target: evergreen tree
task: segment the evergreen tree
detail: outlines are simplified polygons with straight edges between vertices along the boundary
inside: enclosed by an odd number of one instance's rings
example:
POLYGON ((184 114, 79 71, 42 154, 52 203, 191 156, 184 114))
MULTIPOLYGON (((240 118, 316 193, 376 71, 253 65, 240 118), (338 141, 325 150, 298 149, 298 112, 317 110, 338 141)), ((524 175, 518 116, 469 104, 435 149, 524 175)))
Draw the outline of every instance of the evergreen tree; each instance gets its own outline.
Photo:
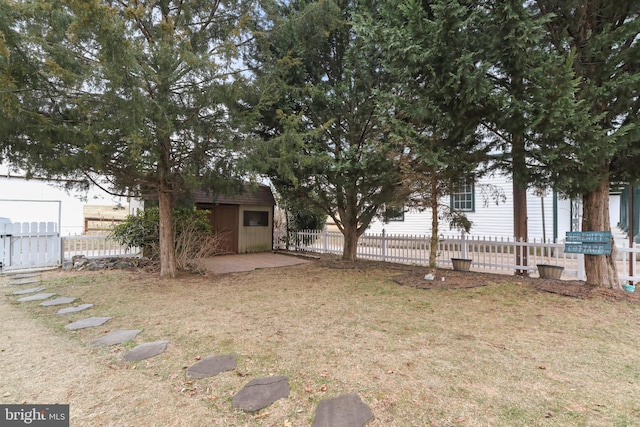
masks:
MULTIPOLYGON (((640 179, 640 170, 637 166, 640 159, 640 39, 640 0, 605 1, 597 0, 569 0, 561 2, 550 0, 536 0, 534 3, 539 13, 550 17, 546 25, 546 46, 569 59, 576 83, 571 86, 573 103, 578 106, 563 132, 558 132, 557 138, 547 140, 542 149, 541 161, 545 164, 549 177, 560 191, 573 196, 582 196, 583 204, 582 231, 610 231, 609 192, 611 183, 636 182, 640 179)), ((615 252, 609 256, 585 255, 587 283, 610 288, 620 288, 615 261, 615 252)))
MULTIPOLYGON (((217 185, 235 174, 229 162, 234 159, 233 136, 225 103, 237 97, 232 90, 240 79, 238 57, 247 39, 248 28, 259 12, 254 2, 239 0, 218 1, 194 0, 188 2, 167 0, 151 1, 74 1, 16 1, 15 7, 54 11, 64 19, 43 20, 24 15, 28 36, 35 40, 24 53, 35 63, 45 64, 51 72, 45 78, 50 93, 58 95, 53 106, 39 108, 40 117, 50 117, 52 112, 59 112, 50 133, 22 131, 15 146, 21 153, 27 153, 29 170, 46 174, 80 175, 94 179, 98 176, 107 176, 111 190, 158 200, 160 213, 160 246, 161 276, 174 276, 176 271, 174 250, 173 201, 195 187, 217 185)), ((21 116, 28 118, 27 105, 22 105, 21 116)), ((48 104, 46 96, 41 102, 48 104)))
POLYGON ((388 76, 381 71, 378 61, 379 53, 375 48, 365 46, 352 27, 354 13, 372 5, 367 2, 353 1, 316 1, 300 0, 281 5, 272 16, 274 27, 263 40, 262 49, 256 53, 260 66, 260 88, 262 97, 258 133, 264 140, 256 154, 260 170, 277 181, 280 189, 286 188, 288 193, 302 202, 317 207, 331 217, 344 236, 343 260, 356 260, 357 241, 383 206, 399 197, 401 181, 397 148, 391 142, 377 112, 377 92, 389 85, 388 76))
POLYGON ((391 1, 378 3, 378 9, 364 16, 359 28, 367 41, 381 50, 384 70, 392 76, 394 84, 390 92, 385 94, 386 120, 393 136, 404 149, 403 173, 407 190, 410 194, 410 205, 421 209, 430 208, 432 213, 430 265, 435 267, 439 232, 439 218, 447 218, 450 223, 468 233, 471 224, 462 213, 441 202, 444 196, 454 193, 465 182, 473 182, 480 172, 478 165, 485 159, 487 146, 481 139, 478 131, 491 87, 486 78, 486 67, 482 64, 478 42, 484 16, 473 1, 429 1, 409 0, 400 4, 391 1))
MULTIPOLYGON (((16 14, 6 0, 0 0, 0 140, 6 141, 12 134, 17 132, 18 125, 15 119, 16 114, 19 109, 19 104, 16 93, 26 84, 27 77, 23 76, 25 65, 20 62, 19 49, 22 42, 20 35, 15 29, 16 21, 16 14)), ((2 144, 0 148, 0 163, 9 153, 8 144, 2 144)))
MULTIPOLYGON (((528 241, 527 210, 527 189, 532 186, 545 187, 550 186, 545 163, 540 161, 542 141, 556 138, 559 129, 570 123, 562 118, 573 117, 576 106, 570 102, 572 95, 571 89, 573 76, 566 62, 571 60, 558 55, 546 46, 544 25, 549 18, 536 12, 529 3, 516 0, 502 1, 490 1, 485 4, 486 16, 482 37, 484 59, 489 66, 487 75, 494 87, 483 123, 483 127, 495 150, 500 155, 494 158, 492 167, 507 171, 512 175, 514 231, 514 239, 521 241, 528 241)), ((528 262, 526 251, 516 254, 516 264, 526 266, 528 262)), ((527 270, 519 269, 516 274, 527 274, 527 270)))
POLYGON ((51 8, 40 2, 12 2, 0 0, 0 137, 4 143, 0 146, 0 161, 9 161, 15 168, 24 167, 29 177, 32 171, 28 166, 41 158, 49 165, 55 156, 50 149, 69 137, 67 108, 64 95, 66 87, 76 87, 86 66, 73 60, 65 45, 66 37, 65 30, 73 19, 68 11, 60 8, 51 8), (36 147, 31 144, 32 139, 40 142, 36 147))

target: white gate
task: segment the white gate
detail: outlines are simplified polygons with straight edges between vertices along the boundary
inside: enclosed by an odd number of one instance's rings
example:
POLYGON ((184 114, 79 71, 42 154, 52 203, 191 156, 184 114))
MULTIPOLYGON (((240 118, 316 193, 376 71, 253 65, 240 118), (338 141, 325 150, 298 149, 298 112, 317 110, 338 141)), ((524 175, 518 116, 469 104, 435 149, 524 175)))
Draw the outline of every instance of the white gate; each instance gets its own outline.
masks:
POLYGON ((31 268, 36 268, 57 266, 60 262, 60 238, 57 224, 53 222, 32 222, 30 223, 0 223, 0 268, 4 271, 31 268))

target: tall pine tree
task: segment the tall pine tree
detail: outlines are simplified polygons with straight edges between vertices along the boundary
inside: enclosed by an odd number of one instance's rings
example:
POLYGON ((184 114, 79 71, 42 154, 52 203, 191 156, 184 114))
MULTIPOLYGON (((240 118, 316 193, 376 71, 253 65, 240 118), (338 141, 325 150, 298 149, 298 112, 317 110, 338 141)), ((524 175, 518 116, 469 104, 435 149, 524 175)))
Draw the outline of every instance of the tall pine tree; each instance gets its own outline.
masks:
POLYGON ((337 0, 316 1, 301 0, 288 2, 275 11, 273 29, 264 40, 263 49, 256 54, 260 59, 260 88, 263 98, 258 132, 264 140, 256 154, 260 170, 273 179, 281 190, 285 189, 290 196, 320 209, 331 217, 344 236, 343 259, 355 261, 358 240, 384 205, 399 197, 401 182, 397 148, 391 142, 377 112, 377 93, 389 84, 388 76, 380 69, 378 50, 364 45, 353 29, 353 16, 362 8, 373 6, 368 2, 337 0))
MULTIPOLYGON (((161 276, 173 277, 176 273, 174 248, 173 211, 174 200, 195 187, 217 184, 234 174, 229 162, 236 156, 230 143, 234 137, 225 103, 234 97, 233 86, 242 76, 238 60, 242 47, 248 40, 248 28, 259 12, 256 2, 239 0, 217 1, 195 0, 186 2, 169 0, 149 1, 43 1, 16 2, 14 6, 30 10, 51 11, 59 19, 43 20, 25 13, 21 19, 33 43, 24 45, 31 62, 44 65, 51 72, 45 78, 47 90, 57 96, 52 103, 46 95, 41 101, 39 117, 56 118, 50 132, 33 132, 25 128, 15 140, 15 147, 28 155, 30 169, 46 174, 80 175, 87 177, 106 176, 112 190, 159 200, 161 276)), ((28 105, 22 104, 21 117, 29 120, 28 105)))
MULTIPOLYGON (((579 108, 561 136, 544 144, 541 158, 557 188, 570 195, 582 195, 583 205, 582 231, 610 230, 609 191, 612 182, 639 182, 640 170, 637 166, 640 159, 640 0, 607 1, 597 0, 570 0, 561 2, 549 0, 535 0, 535 5, 540 13, 550 17, 546 26, 546 46, 570 60, 577 83, 573 85, 573 99, 579 108)), ((609 256, 585 255, 585 269, 588 283, 610 288, 620 288, 614 253, 609 256)))
MULTIPOLYGON (((546 174, 546 163, 539 161, 543 141, 555 138, 560 128, 568 124, 560 118, 573 117, 575 106, 571 101, 572 73, 566 66, 570 58, 566 58, 549 49, 545 42, 545 31, 544 24, 548 22, 549 17, 540 14, 528 3, 516 0, 488 1, 483 8, 486 13, 481 42, 484 60, 488 66, 487 76, 494 87, 483 122, 483 127, 496 152, 501 154, 492 160, 492 167, 509 172, 512 177, 513 198, 514 238, 520 241, 528 241, 528 226, 527 191, 531 186, 547 187, 551 185, 546 174)), ((516 265, 528 266, 527 252, 516 252, 516 265)), ((516 274, 527 274, 528 269, 517 269, 516 274)))
POLYGON ((394 83, 390 91, 381 97, 385 102, 384 115, 393 137, 404 149, 404 167, 405 185, 410 194, 409 205, 421 209, 430 209, 432 217, 429 265, 435 266, 439 232, 439 218, 445 218, 463 230, 469 231, 470 223, 462 212, 451 209, 449 203, 442 203, 443 198, 453 193, 465 182, 471 183, 479 172, 478 166, 485 158, 488 145, 482 141, 478 131, 492 87, 486 78, 486 67, 483 63, 478 43, 484 15, 473 1, 435 1, 427 2, 410 0, 399 4, 392 1, 378 3, 378 8, 363 17, 359 29, 369 43, 381 50, 383 69, 391 75, 394 83))

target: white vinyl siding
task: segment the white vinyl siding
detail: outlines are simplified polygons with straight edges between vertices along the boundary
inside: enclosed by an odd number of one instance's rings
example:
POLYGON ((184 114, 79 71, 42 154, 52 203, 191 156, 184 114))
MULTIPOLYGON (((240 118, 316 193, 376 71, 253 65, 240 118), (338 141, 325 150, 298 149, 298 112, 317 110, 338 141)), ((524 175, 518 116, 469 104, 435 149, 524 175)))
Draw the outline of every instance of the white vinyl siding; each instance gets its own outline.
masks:
MULTIPOLYGON (((469 234, 474 236, 506 238, 513 238, 513 198, 512 183, 510 178, 503 174, 496 174, 478 180, 475 185, 475 211, 465 213, 473 224, 469 234), (496 189, 500 190, 505 196, 504 200, 493 197, 496 189), (494 189, 487 188, 487 183, 494 189)), ((431 212, 429 208, 423 211, 415 209, 409 209, 405 214, 404 222, 392 222, 384 223, 379 220, 373 221, 367 232, 374 233, 381 233, 383 229, 389 234, 412 234, 431 235, 431 212)), ((532 190, 527 193, 528 227, 529 240, 536 239, 540 240, 543 236, 542 223, 542 206, 541 199, 532 190)), ((558 239, 563 240, 566 231, 570 231, 570 201, 558 197, 558 210, 557 214, 558 228, 558 239)), ((545 225, 545 236, 548 240, 553 238, 554 225, 553 202, 553 193, 549 190, 544 199, 545 225)), ((446 221, 440 221, 439 228, 439 234, 443 236, 459 236, 459 230, 451 229, 446 221)), ((452 201, 449 196, 439 202, 446 205, 452 201)))

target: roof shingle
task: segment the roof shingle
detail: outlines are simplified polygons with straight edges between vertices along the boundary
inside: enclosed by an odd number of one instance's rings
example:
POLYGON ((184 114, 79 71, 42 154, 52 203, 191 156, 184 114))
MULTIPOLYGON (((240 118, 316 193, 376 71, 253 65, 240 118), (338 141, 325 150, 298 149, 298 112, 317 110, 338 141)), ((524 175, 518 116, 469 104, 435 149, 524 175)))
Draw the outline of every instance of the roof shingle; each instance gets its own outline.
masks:
POLYGON ((205 190, 196 190, 193 195, 195 203, 208 204, 206 203, 219 204, 242 205, 265 205, 274 206, 276 203, 272 191, 268 186, 264 185, 253 186, 249 185, 245 185, 242 193, 235 195, 214 195, 211 191, 205 190))

